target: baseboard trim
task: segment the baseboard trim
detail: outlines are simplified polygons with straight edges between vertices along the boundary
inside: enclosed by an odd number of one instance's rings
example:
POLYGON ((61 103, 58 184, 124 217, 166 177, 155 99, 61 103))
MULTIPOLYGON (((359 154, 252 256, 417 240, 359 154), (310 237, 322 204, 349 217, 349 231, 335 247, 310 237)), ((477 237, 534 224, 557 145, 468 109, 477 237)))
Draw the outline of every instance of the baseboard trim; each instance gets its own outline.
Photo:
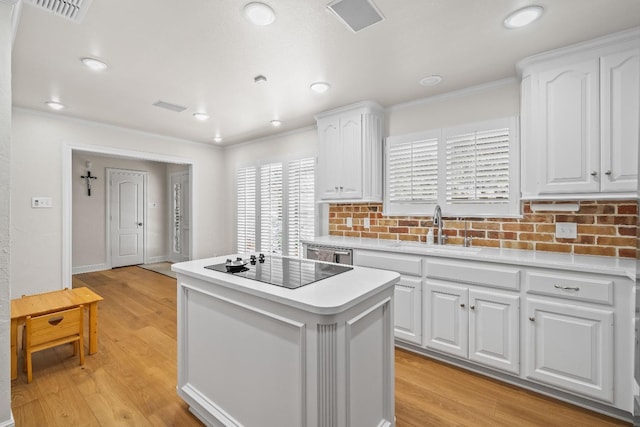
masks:
POLYGON ((0 427, 15 427, 15 420, 11 411, 10 415, 10 419, 6 420, 0 422, 0 427))
POLYGON ((161 256, 151 257, 147 257, 146 262, 144 263, 149 264, 161 262, 167 262, 169 261, 169 257, 165 255, 161 256))
POLYGON ((72 267, 72 275, 91 272, 107 270, 111 268, 110 267, 103 263, 104 264, 99 264, 82 266, 72 267))

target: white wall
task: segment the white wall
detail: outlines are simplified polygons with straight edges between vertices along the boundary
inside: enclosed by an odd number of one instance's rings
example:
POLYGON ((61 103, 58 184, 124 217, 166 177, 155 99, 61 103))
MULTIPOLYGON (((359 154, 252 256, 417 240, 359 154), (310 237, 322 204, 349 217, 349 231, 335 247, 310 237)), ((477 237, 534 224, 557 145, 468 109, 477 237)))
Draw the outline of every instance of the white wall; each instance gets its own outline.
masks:
POLYGON ((9 172, 11 161, 11 106, 12 102, 11 85, 11 55, 13 32, 13 16, 14 10, 13 1, 0 0, 0 349, 0 413, 0 426, 13 426, 13 419, 11 411, 10 376, 10 286, 12 275, 10 264, 11 255, 10 204, 10 189, 11 177, 9 172))
POLYGON ((169 250, 168 235, 170 216, 168 201, 168 177, 167 172, 168 164, 159 162, 103 156, 74 150, 72 157, 72 238, 72 261, 73 273, 102 270, 110 268, 106 251, 107 243, 106 229, 108 186, 107 168, 134 170, 147 173, 146 192, 147 196, 145 230, 147 237, 145 251, 145 262, 158 262, 167 260, 169 250), (88 196, 86 180, 79 177, 87 175, 86 162, 91 162, 91 173, 98 178, 92 181, 91 196, 88 196))
POLYGON ((29 294, 59 289, 71 278, 63 278, 63 208, 61 204, 63 189, 63 157, 71 146, 88 151, 92 147, 126 152, 129 157, 151 158, 163 156, 180 159, 193 164, 194 240, 193 258, 203 258, 232 251, 228 245, 229 231, 223 224, 223 211, 220 207, 227 194, 227 188, 220 183, 225 180, 223 152, 216 147, 149 134, 106 125, 14 108, 13 113, 11 179, 12 250, 11 267, 15 273, 12 277, 11 288, 12 295, 29 294), (32 196, 48 196, 53 198, 53 209, 32 209, 30 205, 32 196))
POLYGON ((388 108, 385 115, 387 135, 400 135, 468 123, 516 115, 520 115, 520 83, 515 79, 510 79, 466 89, 388 108))
POLYGON ((233 248, 234 253, 236 249, 236 230, 235 215, 236 211, 235 178, 236 170, 240 167, 261 162, 267 163, 271 161, 317 156, 317 131, 315 126, 282 134, 269 138, 260 139, 225 148, 225 162, 226 168, 225 185, 228 190, 228 196, 225 207, 225 221, 229 226, 230 233, 225 246, 233 248))

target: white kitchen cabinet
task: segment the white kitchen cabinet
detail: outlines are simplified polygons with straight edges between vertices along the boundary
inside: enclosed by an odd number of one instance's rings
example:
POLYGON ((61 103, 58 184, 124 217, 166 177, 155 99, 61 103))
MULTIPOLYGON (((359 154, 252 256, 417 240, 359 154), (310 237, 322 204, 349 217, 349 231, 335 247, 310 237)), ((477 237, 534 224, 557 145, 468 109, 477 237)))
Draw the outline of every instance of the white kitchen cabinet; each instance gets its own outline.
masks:
POLYGON ((535 56, 520 63, 523 75, 522 88, 522 195, 524 199, 593 197, 607 196, 615 197, 623 193, 633 194, 637 187, 637 158, 640 118, 640 31, 634 30, 588 43, 535 56))
POLYGON ((488 366, 516 374, 519 372, 519 296, 504 293, 485 291, 447 283, 443 281, 427 279, 425 289, 425 310, 424 343, 426 347, 470 360, 488 366))
POLYGON ((422 283, 420 279, 401 276, 400 282, 395 287, 394 295, 395 299, 394 322, 395 337, 410 342, 420 345, 422 336, 421 330, 422 326, 422 290, 422 283))
POLYGON ((526 327, 527 343, 526 377, 606 402, 613 402, 614 356, 613 338, 614 334, 614 314, 612 310, 589 308, 575 304, 545 301, 529 298, 527 302, 528 323, 526 327))
POLYGON ((318 197, 322 202, 339 201, 382 201, 382 131, 383 115, 381 107, 371 102, 365 102, 316 115, 319 141, 317 183, 318 197))
POLYGON ((355 250, 354 255, 354 265, 395 271, 401 274, 400 282, 395 286, 394 295, 394 333, 396 338, 418 345, 422 345, 422 291, 423 259, 418 256, 367 250, 355 250))

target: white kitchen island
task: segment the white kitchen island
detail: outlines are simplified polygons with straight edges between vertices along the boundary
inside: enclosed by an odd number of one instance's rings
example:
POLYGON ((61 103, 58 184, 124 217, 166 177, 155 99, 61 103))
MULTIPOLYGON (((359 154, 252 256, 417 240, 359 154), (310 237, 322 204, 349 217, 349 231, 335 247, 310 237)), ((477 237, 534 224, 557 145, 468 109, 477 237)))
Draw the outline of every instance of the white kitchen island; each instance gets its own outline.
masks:
POLYGON ((282 427, 315 426, 321 427, 394 426, 393 292, 399 273, 359 267, 296 289, 290 289, 204 268, 210 264, 224 263, 227 256, 175 264, 171 267, 177 274, 178 296, 178 393, 190 406, 191 411, 208 426, 282 427))

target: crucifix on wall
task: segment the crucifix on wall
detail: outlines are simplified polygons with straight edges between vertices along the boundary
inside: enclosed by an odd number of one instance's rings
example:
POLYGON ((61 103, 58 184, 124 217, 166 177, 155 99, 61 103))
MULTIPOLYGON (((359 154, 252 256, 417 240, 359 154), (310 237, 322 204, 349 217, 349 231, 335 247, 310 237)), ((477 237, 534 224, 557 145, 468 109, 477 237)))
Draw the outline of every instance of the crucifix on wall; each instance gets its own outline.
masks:
POLYGON ((91 196, 91 181, 97 179, 97 177, 91 175, 91 171, 89 170, 88 170, 86 175, 81 176, 81 178, 86 180, 87 190, 88 196, 91 196))

